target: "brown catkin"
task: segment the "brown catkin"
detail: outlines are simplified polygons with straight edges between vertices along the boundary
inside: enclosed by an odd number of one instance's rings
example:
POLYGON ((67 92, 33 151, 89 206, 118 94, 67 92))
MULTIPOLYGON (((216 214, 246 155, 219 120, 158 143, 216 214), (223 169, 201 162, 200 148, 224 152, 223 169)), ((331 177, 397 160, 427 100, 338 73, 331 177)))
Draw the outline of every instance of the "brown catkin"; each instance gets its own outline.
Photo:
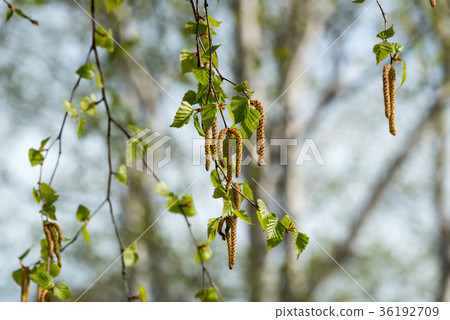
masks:
POLYGON ((430 3, 433 8, 436 7, 436 0, 430 0, 430 3))
POLYGON ((44 227, 44 233, 46 237, 48 250, 50 259, 53 259, 53 251, 54 253, 53 246, 54 248, 53 244, 52 235, 48 224, 45 224, 44 227))
POLYGON ((395 136, 396 134, 395 113, 395 109, 396 89, 396 75, 395 70, 392 66, 389 71, 389 82, 390 102, 390 112, 389 123, 390 133, 395 136))
POLYGON ((218 131, 217 118, 216 118, 213 123, 212 127, 212 137, 210 145, 210 149, 213 160, 213 162, 216 158, 217 146, 217 139, 218 131))
POLYGON ((218 136, 217 142, 217 146, 218 160, 219 160, 222 167, 224 166, 223 157, 223 141, 225 137, 228 130, 229 129, 225 128, 221 130, 218 136))
POLYGON ((61 244, 63 237, 63 233, 61 227, 56 223, 52 222, 48 222, 49 225, 53 226, 56 230, 58 234, 58 243, 61 244))
POLYGON ((232 159, 231 161, 232 155, 232 145, 230 142, 230 134, 227 133, 226 140, 225 138, 227 149, 227 168, 226 187, 226 192, 228 193, 231 187, 232 183, 232 159))
POLYGON ((386 64, 383 69, 382 80, 383 78, 383 92, 385 108, 385 112, 386 118, 390 118, 391 111, 390 94, 389 76, 389 72, 392 67, 392 65, 390 64, 386 64))
POLYGON ((29 278, 30 269, 25 267, 23 268, 22 268, 21 287, 21 302, 28 302, 30 287, 30 276, 29 278))
POLYGON ((242 157, 243 145, 242 135, 241 134, 237 128, 230 128, 228 132, 227 133, 227 137, 229 134, 231 138, 233 135, 236 139, 236 171, 235 175, 237 179, 240 176, 241 170, 242 157))
POLYGON ((57 250, 55 250, 55 254, 57 258, 57 263, 60 268, 62 267, 62 260, 60 252, 57 250))
POLYGON ((257 152, 259 156, 258 159, 258 166, 261 166, 263 163, 264 154, 265 150, 265 115, 264 108, 260 102, 256 100, 251 100, 250 103, 254 106, 256 110, 260 112, 260 116, 259 121, 257 128, 257 152))
POLYGON ((227 229, 229 229, 226 234, 228 251, 229 265, 229 266, 230 271, 233 267, 236 261, 236 245, 237 239, 236 235, 237 225, 237 217, 238 216, 235 215, 227 217, 227 229))
POLYGON ((240 192, 241 191, 239 183, 235 182, 234 181, 233 185, 235 189, 233 193, 233 198, 235 206, 238 211, 240 211, 241 201, 241 196, 239 192, 238 194, 238 190, 240 192))
POLYGON ((206 158, 205 167, 206 171, 209 171, 211 162, 211 152, 210 145, 211 141, 210 136, 210 128, 208 128, 205 132, 205 160, 206 158))
POLYGON ((39 295, 38 296, 38 302, 50 302, 51 300, 51 296, 49 291, 45 289, 41 289, 40 291, 38 290, 39 295))

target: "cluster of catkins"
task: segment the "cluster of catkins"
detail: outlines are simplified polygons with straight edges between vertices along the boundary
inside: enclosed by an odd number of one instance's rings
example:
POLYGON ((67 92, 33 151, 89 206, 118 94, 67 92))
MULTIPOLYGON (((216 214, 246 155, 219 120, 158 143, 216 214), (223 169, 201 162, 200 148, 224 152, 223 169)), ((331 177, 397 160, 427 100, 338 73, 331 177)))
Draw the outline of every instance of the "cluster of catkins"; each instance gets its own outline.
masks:
MULTIPOLYGON (((236 156, 235 177, 238 178, 241 173, 241 169, 243 146, 243 139, 239 130, 235 127, 225 128, 218 132, 217 117, 211 127, 205 130, 205 152, 206 162, 205 167, 208 172, 211 165, 211 159, 219 162, 222 167, 225 167, 224 158, 224 148, 227 153, 225 187, 227 194, 233 185, 233 198, 236 209, 240 211, 241 197, 239 183, 233 181, 233 166, 232 157, 233 149, 230 139, 236 139, 236 156)), ((234 215, 223 217, 219 221, 218 232, 227 243, 229 260, 229 268, 232 269, 236 260, 236 230, 238 216, 234 215), (222 230, 225 223, 225 234, 222 230)), ((257 143, 258 165, 261 166, 263 162, 265 147, 265 116, 263 104, 256 100, 250 100, 250 105, 254 107, 260 114, 256 131, 257 135, 257 143)))
POLYGON ((389 125, 390 133, 395 136, 396 135, 395 112, 396 85, 396 75, 394 67, 390 64, 386 64, 383 69, 383 89, 385 108, 385 114, 389 121, 389 125))
POLYGON ((61 244, 63 237, 62 230, 59 225, 53 222, 45 222, 44 225, 44 232, 46 237, 49 255, 49 256, 53 261, 54 253, 56 256, 58 265, 61 269, 62 265, 61 260, 61 255, 59 251, 59 247, 61 244))

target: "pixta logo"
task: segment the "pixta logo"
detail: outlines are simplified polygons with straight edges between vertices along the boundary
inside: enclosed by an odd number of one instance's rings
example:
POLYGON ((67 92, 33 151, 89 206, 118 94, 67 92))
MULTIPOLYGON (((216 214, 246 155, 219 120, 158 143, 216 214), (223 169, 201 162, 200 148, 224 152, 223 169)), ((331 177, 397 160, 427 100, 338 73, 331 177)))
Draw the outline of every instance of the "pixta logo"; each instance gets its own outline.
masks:
POLYGON ((145 172, 150 175, 152 175, 154 171, 161 168, 171 161, 171 146, 167 144, 172 138, 161 133, 149 129, 145 129, 138 132, 127 141, 126 146, 127 154, 126 163, 127 167, 133 168, 141 172, 145 172))

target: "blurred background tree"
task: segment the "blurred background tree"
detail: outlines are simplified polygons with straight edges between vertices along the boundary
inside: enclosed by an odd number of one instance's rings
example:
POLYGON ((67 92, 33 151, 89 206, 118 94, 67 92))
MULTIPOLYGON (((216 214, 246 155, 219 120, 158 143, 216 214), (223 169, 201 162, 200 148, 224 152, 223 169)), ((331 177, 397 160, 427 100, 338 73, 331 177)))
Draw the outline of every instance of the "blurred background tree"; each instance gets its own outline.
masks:
MULTIPOLYGON (((291 213, 310 238, 310 244, 297 262, 289 240, 267 254, 264 236, 259 226, 238 225, 238 261, 233 271, 228 271, 225 242, 216 241, 211 245, 215 255, 207 264, 227 301, 372 301, 448 301, 450 297, 450 215, 448 203, 448 137, 450 82, 450 8, 447 2, 439 1, 437 9, 431 9, 427 0, 383 2, 390 23, 395 23, 396 37, 407 49, 402 57, 408 61, 408 80, 398 93, 398 137, 390 137, 384 116, 380 65, 376 67, 372 49, 376 41, 375 35, 385 27, 374 1, 359 5, 336 0, 311 1, 224 0, 210 5, 210 15, 223 22, 215 41, 221 45, 219 53, 222 72, 237 82, 246 80, 266 106, 267 138, 298 139, 300 145, 308 138, 313 138, 327 164, 323 167, 307 162, 302 166, 294 166, 299 148, 289 147, 288 166, 280 165, 280 146, 270 146, 267 166, 261 168, 246 166, 244 178, 276 214, 291 213)), ((1 198, 3 213, 0 217, 1 235, 0 301, 17 301, 21 292, 9 274, 18 267, 17 256, 42 237, 38 209, 30 193, 39 173, 29 166, 27 151, 49 135, 56 136, 64 113, 61 100, 67 99, 90 42, 90 20, 74 1, 13 1, 41 23, 38 28, 21 19, 12 19, 0 28, 0 102, 3 110, 0 119, 1 198)), ((168 127, 178 106, 170 96, 181 103, 182 95, 193 83, 190 76, 182 76, 178 58, 181 49, 194 47, 192 39, 185 34, 184 25, 193 16, 188 2, 179 0, 126 2, 107 16, 102 1, 98 1, 98 21, 114 30, 115 39, 139 64, 117 47, 114 53, 102 53, 108 91, 114 113, 121 123, 131 123, 172 136, 172 161, 157 172, 160 177, 181 192, 200 177, 191 190, 199 213, 192 221, 195 235, 205 241, 207 219, 221 215, 221 203, 211 198, 213 189, 203 167, 191 165, 193 128, 173 129, 168 127), (161 90, 146 73, 150 74, 170 95, 161 90)), ((149 301, 193 301, 195 293, 201 286, 201 270, 194 262, 195 250, 184 222, 179 216, 165 214, 138 242, 139 262, 129 270, 133 292, 139 284, 146 288, 149 301)), ((65 132, 61 166, 54 183, 59 193, 60 223, 68 238, 76 232, 75 212, 79 202, 93 209, 103 197, 107 178, 104 111, 99 110, 99 115, 87 121, 84 137, 78 142, 75 124, 69 123, 65 132)), ((103 209, 89 224, 92 246, 80 239, 64 253, 65 266, 60 276, 71 287, 74 298, 80 295, 117 257, 117 247, 107 210, 103 209)), ((131 243, 165 211, 164 200, 154 194, 154 179, 130 168, 128 187, 114 185, 113 196, 119 217, 120 230, 126 243, 131 243)), ((83 296, 82 301, 125 301, 117 263, 83 296)), ((126 154, 125 142, 117 133, 114 137, 115 160, 123 162, 126 154)), ((90 92, 90 84, 83 82, 75 101, 90 92)), ((39 256, 39 248, 34 248, 28 258, 30 263, 39 256)))

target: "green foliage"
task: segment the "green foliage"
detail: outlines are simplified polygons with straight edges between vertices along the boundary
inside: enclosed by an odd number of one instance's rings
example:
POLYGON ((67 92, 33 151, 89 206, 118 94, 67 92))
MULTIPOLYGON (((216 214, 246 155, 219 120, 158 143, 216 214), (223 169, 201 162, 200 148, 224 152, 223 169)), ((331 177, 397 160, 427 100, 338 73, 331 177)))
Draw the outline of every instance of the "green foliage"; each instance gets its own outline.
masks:
POLYGON ((123 254, 123 256, 124 262, 126 267, 130 267, 137 263, 139 256, 137 252, 137 244, 135 241, 135 243, 131 245, 132 246, 126 248, 123 254))
POLYGON ((239 95, 235 95, 231 100, 230 107, 234 117, 234 120, 235 124, 240 123, 245 120, 248 116, 250 111, 250 102, 248 98, 247 97, 243 97, 239 95))
POLYGON ((220 184, 221 185, 220 181, 219 176, 216 170, 212 170, 211 175, 210 174, 211 181, 213 185, 213 187, 217 188, 220 184))
POLYGON ((217 234, 218 230, 219 223, 221 219, 221 217, 217 218, 212 218, 208 220, 207 229, 208 240, 208 244, 210 244, 215 238, 217 234))
POLYGON ((383 40, 385 40, 394 36, 395 35, 394 26, 393 24, 389 29, 383 31, 377 34, 377 37, 383 40))
POLYGON ((366 1, 364 0, 356 0, 352 1, 352 3, 362 3, 366 1))
POLYGON ((213 198, 218 199, 218 198, 222 198, 229 193, 226 192, 225 186, 224 186, 220 184, 214 189, 213 198))
POLYGON ((78 124, 77 133, 78 139, 80 139, 85 125, 85 118, 80 118, 78 124))
POLYGON ((272 215, 267 221, 266 228, 267 226, 267 241, 268 251, 269 251, 283 241, 285 228, 283 224, 281 223, 277 217, 273 218, 272 215))
POLYGON ((193 69, 193 73, 195 78, 200 84, 205 85, 209 85, 209 71, 207 68, 203 67, 196 67, 193 69))
POLYGON ((47 240, 44 237, 42 240, 41 238, 40 244, 41 250, 40 248, 41 258, 45 261, 47 259, 49 255, 48 248, 47 240))
POLYGON ((89 97, 85 96, 87 97, 83 97, 80 102, 80 112, 88 115, 93 116, 97 114, 97 104, 95 100, 95 99, 90 100, 93 98, 96 98, 92 96, 91 97, 90 99, 89 97))
POLYGON ((184 196, 180 199, 177 195, 173 195, 171 196, 170 196, 167 202, 167 208, 170 212, 183 214, 189 217, 195 216, 196 212, 193 202, 193 200, 191 196, 184 196))
POLYGON ((145 290, 143 286, 138 286, 140 301, 143 302, 147 302, 147 299, 145 290))
POLYGON ((199 120, 197 114, 194 114, 194 125, 199 135, 203 137, 207 137, 206 136, 201 127, 199 123, 199 120))
POLYGON ((241 219, 247 223, 252 225, 253 224, 250 218, 246 212, 245 210, 237 210, 237 208, 234 212, 234 213, 237 217, 241 219))
POLYGON ((6 14, 5 21, 5 22, 9 21, 12 16, 13 16, 14 12, 14 10, 10 9, 9 9, 6 14))
POLYGON ((54 281, 52 276, 48 273, 46 271, 40 270, 38 269, 36 272, 31 274, 30 277, 40 288, 48 290, 52 289, 54 285, 54 281))
POLYGON ((87 64, 82 66, 75 72, 82 78, 84 78, 89 80, 94 78, 95 77, 95 73, 96 67, 94 64, 87 64))
POLYGON ((29 150, 29 159, 31 166, 34 166, 42 164, 44 157, 41 153, 41 152, 35 149, 31 148, 29 150))
POLYGON ((35 245, 33 245, 29 247, 23 254, 18 257, 19 260, 23 260, 28 254, 34 246, 35 245))
POLYGON ((224 197, 223 200, 223 210, 222 217, 233 216, 235 208, 234 204, 231 198, 228 198, 224 197))
POLYGON ((155 186, 154 190, 160 195, 164 197, 167 197, 171 195, 172 194, 166 182, 161 181, 155 186))
POLYGON ((217 302, 219 301, 219 297, 215 289, 211 287, 204 290, 201 290, 196 293, 195 298, 197 298, 201 300, 203 302, 217 302))
POLYGON ((57 220, 55 215, 56 209, 53 203, 57 201, 59 197, 56 193, 56 191, 48 185, 45 183, 41 183, 40 188, 41 193, 41 197, 44 203, 42 207, 41 213, 46 216, 53 220, 57 220))
POLYGON ((123 163, 119 168, 117 172, 116 177, 119 181, 125 185, 127 184, 127 169, 125 165, 123 163))
POLYGON ((66 300, 73 299, 69 287, 64 283, 60 283, 59 285, 55 286, 53 291, 55 296, 62 300, 66 300))
POLYGON ((42 200, 40 195, 38 191, 38 189, 37 191, 34 187, 33 189, 33 198, 35 199, 36 203, 40 203, 41 199, 42 200))
POLYGON ((244 181, 242 185, 243 186, 242 191, 243 195, 250 200, 254 201, 253 193, 251 189, 245 181, 244 181))
POLYGON ((113 33, 112 29, 107 29, 103 26, 99 26, 96 30, 95 37, 95 45, 103 48, 111 52, 115 51, 114 50, 114 46, 113 33))
POLYGON ((179 56, 182 72, 183 74, 186 73, 192 72, 192 71, 197 65, 197 61, 196 54, 186 49, 183 49, 180 54, 180 58, 179 56))
POLYGON ((180 128, 185 125, 189 123, 191 114, 193 113, 193 109, 189 103, 185 101, 184 100, 176 113, 176 114, 172 124, 171 123, 170 127, 180 128))
POLYGON ((303 252, 307 245, 309 241, 309 239, 307 235, 297 231, 295 232, 294 233, 294 246, 296 254, 296 258, 299 259, 301 253, 303 252))
POLYGON ((212 258, 213 254, 213 252, 211 248, 210 249, 209 244, 201 243, 199 243, 199 247, 196 253, 195 259, 194 262, 197 263, 204 262, 212 258))
POLYGON ((77 110, 76 106, 72 104, 72 103, 67 100, 64 99, 63 101, 62 99, 63 105, 66 111, 73 119, 77 119, 78 117, 77 110))
POLYGON ((217 114, 218 108, 216 104, 206 104, 202 109, 201 113, 203 130, 206 130, 211 127, 215 119, 217 114))
POLYGON ((106 7, 108 12, 110 12, 120 6, 123 2, 123 0, 104 0, 106 7))
POLYGON ((18 269, 12 272, 12 277, 15 282, 20 286, 21 286, 22 276, 23 269, 21 268, 18 269))
POLYGON ((88 221, 90 218, 90 210, 84 206, 83 205, 79 205, 76 212, 76 219, 80 222, 88 221))
POLYGON ((91 238, 89 232, 87 230, 87 226, 84 224, 81 229, 82 235, 86 242, 90 244, 91 244, 91 238))
POLYGON ((248 90, 248 83, 249 82, 245 81, 244 82, 238 85, 234 86, 233 85, 233 89, 237 91, 239 94, 239 92, 243 92, 247 90, 248 90))

